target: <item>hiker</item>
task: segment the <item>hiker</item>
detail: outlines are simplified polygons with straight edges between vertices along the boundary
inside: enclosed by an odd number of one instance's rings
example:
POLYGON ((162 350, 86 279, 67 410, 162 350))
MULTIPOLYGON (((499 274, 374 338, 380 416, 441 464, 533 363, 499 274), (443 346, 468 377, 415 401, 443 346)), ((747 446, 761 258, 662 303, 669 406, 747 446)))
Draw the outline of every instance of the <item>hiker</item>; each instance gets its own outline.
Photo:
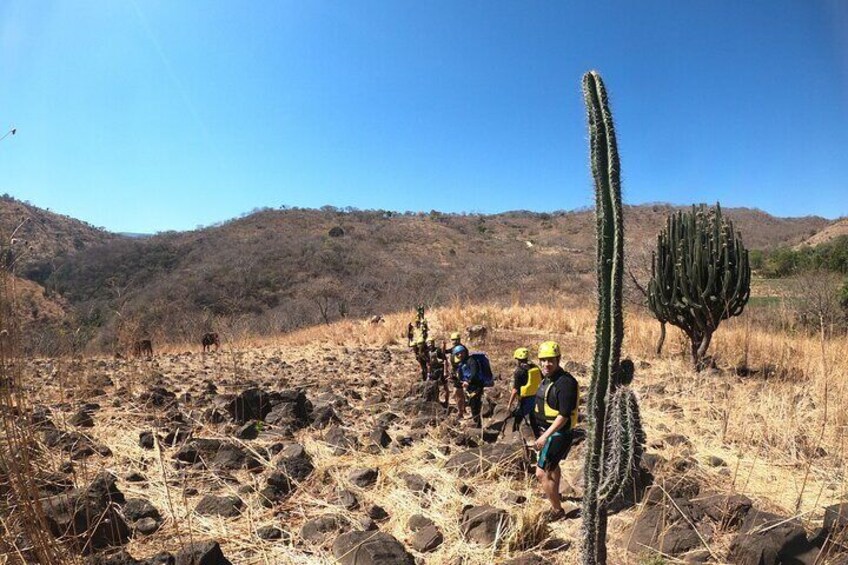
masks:
POLYGON ((452 332, 450 336, 451 342, 450 368, 450 372, 455 391, 454 396, 459 418, 465 418, 465 397, 458 371, 458 359, 454 352, 457 347, 464 347, 461 342, 461 336, 459 332, 452 332))
POLYGON ((426 382, 427 378, 428 355, 426 343, 423 337, 420 336, 416 338, 413 347, 413 351, 420 368, 421 380, 426 382))
POLYGON ((445 393, 445 400, 444 404, 447 408, 449 404, 449 389, 447 384, 446 371, 446 355, 443 347, 437 347, 434 338, 427 338, 428 368, 428 379, 439 383, 442 387, 445 393))
POLYGON ((536 474, 553 508, 547 514, 548 521, 556 521, 564 516, 559 489, 561 476, 560 463, 568 454, 573 440, 573 430, 577 425, 579 392, 577 380, 560 366, 561 355, 559 345, 553 341, 546 341, 540 345, 538 355, 541 372, 544 378, 535 395, 534 418, 538 434, 535 444, 538 454, 536 474))
POLYGON ((460 392, 464 397, 467 396, 467 403, 470 410, 473 421, 476 427, 482 428, 482 420, 481 415, 484 385, 481 368, 477 359, 469 355, 468 349, 463 345, 458 345, 451 351, 457 360, 457 371, 462 388, 460 392))
POLYGON ((416 319, 408 324, 407 335, 408 345, 415 350, 419 341, 423 345, 428 337, 428 325, 424 315, 424 306, 419 304, 416 308, 416 319))
POLYGON ((513 413, 514 419, 512 428, 513 433, 518 432, 522 420, 526 418, 530 420, 529 424, 535 436, 538 438, 537 427, 533 422, 534 416, 535 396, 541 381, 541 370, 534 364, 529 361, 529 350, 525 347, 521 347, 515 350, 514 355, 516 366, 513 376, 513 387, 508 403, 507 410, 512 411, 513 404, 518 397, 518 405, 513 413))

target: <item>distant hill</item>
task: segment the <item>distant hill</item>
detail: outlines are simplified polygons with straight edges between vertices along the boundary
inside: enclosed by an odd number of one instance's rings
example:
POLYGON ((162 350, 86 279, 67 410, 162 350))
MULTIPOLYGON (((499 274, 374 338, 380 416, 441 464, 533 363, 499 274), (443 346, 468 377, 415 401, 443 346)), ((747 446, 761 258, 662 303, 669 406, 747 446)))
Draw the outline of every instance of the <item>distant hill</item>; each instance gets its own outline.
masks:
POLYGON ((805 240, 801 245, 807 245, 812 247, 832 241, 839 237, 848 235, 848 218, 842 218, 828 225, 824 228, 805 240))
MULTIPOLYGON (((148 237, 127 237, 99 230, 84 223, 12 200, 1 200, 0 218, 29 217, 31 225, 18 232, 34 249, 18 272, 70 303, 77 335, 90 336, 94 346, 109 348, 144 333, 158 339, 194 341, 200 331, 225 328, 231 332, 273 333, 347 316, 362 316, 410 308, 419 301, 432 305, 461 300, 488 301, 538 301, 557 293, 588 293, 593 288, 595 222, 592 210, 544 213, 520 211, 491 215, 463 215, 438 213, 397 214, 389 211, 266 209, 215 226, 186 232, 169 232, 148 237)), ((831 224, 821 217, 776 218, 756 209, 725 209, 751 250, 798 244, 831 224)), ((659 230, 674 207, 658 204, 625 207, 630 263, 644 262, 659 230)))
POLYGON ((120 239, 120 236, 73 218, 55 213, 15 199, 4 194, 0 199, 0 236, 3 246, 10 245, 10 239, 14 232, 15 241, 12 248, 16 258, 16 269, 19 274, 34 280, 45 278, 46 274, 37 272, 32 269, 42 269, 76 252, 120 239))

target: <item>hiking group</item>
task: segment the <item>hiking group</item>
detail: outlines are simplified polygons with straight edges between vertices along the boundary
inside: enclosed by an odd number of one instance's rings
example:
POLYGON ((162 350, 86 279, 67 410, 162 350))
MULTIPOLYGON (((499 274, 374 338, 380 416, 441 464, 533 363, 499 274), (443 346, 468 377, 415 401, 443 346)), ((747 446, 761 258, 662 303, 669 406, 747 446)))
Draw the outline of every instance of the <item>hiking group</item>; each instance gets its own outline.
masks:
MULTIPOLYGON (((515 363, 507 411, 512 422, 512 431, 517 434, 523 421, 529 426, 535 439, 533 447, 538 453, 535 474, 551 504, 551 509, 547 514, 548 520, 556 520, 565 516, 559 491, 561 475, 560 463, 570 452, 578 419, 579 389, 576 379, 561 367, 561 351, 557 342, 545 341, 539 345, 537 355, 539 365, 532 363, 530 350, 526 347, 517 348, 513 355, 515 363)), ((461 335, 457 332, 451 333, 451 347, 439 346, 430 334, 422 306, 418 306, 416 320, 409 324, 407 338, 421 369, 421 380, 439 382, 445 394, 445 407, 449 405, 449 381, 452 385, 459 418, 464 418, 466 407, 470 409, 471 417, 475 426, 482 429, 481 415, 484 389, 494 385, 494 377, 488 357, 483 353, 471 353, 461 341, 461 335)))

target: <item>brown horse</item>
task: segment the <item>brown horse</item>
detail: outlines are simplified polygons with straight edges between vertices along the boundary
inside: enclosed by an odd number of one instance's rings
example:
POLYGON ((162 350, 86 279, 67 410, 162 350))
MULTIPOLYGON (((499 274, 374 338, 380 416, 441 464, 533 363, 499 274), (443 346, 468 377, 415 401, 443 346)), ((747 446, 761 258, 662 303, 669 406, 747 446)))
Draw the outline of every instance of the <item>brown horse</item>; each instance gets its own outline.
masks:
POLYGON ((220 346, 220 341, 218 332, 208 332, 203 335, 202 340, 203 352, 208 352, 214 344, 216 352, 220 346))
POLYGON ((152 341, 149 339, 142 339, 134 342, 133 347, 133 355, 137 357, 143 356, 148 357, 152 357, 153 355, 152 341))

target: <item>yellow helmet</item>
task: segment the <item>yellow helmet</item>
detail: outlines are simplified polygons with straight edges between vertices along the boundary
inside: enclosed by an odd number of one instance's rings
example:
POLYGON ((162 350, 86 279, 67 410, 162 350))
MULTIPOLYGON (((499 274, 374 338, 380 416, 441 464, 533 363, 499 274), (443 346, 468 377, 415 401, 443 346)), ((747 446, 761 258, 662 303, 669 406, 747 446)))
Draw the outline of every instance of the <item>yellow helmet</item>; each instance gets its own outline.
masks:
POLYGON ((450 339, 453 341, 459 341, 461 338, 461 336, 459 332, 452 332, 450 336, 450 339))
POLYGON ((416 338, 414 342, 415 345, 421 345, 425 343, 423 336, 420 336, 416 338))
POLYGON ((529 350, 525 347, 521 347, 516 349, 514 353, 514 359, 519 360, 527 360, 529 357, 529 350))
POLYGON ((551 341, 546 341, 539 346, 538 355, 540 359, 560 357, 560 348, 557 342, 551 341))

